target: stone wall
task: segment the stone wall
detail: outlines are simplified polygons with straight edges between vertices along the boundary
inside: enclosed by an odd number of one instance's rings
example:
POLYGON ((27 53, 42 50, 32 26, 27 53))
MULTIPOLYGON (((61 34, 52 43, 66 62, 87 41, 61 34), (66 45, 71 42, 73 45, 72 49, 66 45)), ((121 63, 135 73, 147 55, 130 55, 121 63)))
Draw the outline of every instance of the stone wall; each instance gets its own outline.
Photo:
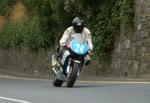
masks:
POLYGON ((123 35, 123 32, 121 35, 115 45, 115 49, 112 56, 112 62, 111 66, 112 72, 113 73, 119 76, 125 77, 136 78, 150 78, 150 0, 134 0, 134 33, 131 35, 127 37, 128 36, 123 35))
MULTIPOLYGON (((14 49, 10 48, 12 49, 0 49, 0 75, 9 75, 23 77, 28 77, 45 78, 52 78, 51 71, 51 55, 56 54, 53 49, 47 49, 49 50, 43 49, 35 50, 31 50, 26 48, 18 49, 14 49)), ((98 74, 98 63, 96 59, 94 62, 93 60, 93 65, 88 66, 84 66, 84 68, 81 73, 80 79, 86 79, 97 80, 98 74)))
POLYGON ((23 48, 25 49, 0 49, 0 73, 2 74, 15 75, 22 76, 39 77, 48 77, 50 64, 49 58, 48 58, 51 53, 50 50, 41 49, 37 51, 28 49, 23 48))

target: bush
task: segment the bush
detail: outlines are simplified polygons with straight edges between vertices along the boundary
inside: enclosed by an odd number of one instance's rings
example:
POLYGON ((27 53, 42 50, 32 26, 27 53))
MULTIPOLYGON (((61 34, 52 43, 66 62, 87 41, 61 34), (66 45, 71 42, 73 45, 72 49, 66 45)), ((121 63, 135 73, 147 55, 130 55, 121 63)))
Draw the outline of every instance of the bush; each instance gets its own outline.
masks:
POLYGON ((35 49, 38 48, 42 47, 44 42, 43 35, 41 31, 41 29, 39 21, 39 17, 38 16, 34 16, 30 18, 29 19, 22 23, 17 24, 13 22, 9 22, 5 25, 4 30, 3 28, 0 32, 0 47, 6 48, 15 47, 26 47, 35 49))
MULTIPOLYGON (((94 46, 94 50, 99 57, 104 59, 108 57, 113 49, 116 36, 120 33, 120 28, 121 26, 123 28, 121 32, 122 32, 129 37, 132 32, 133 10, 133 0, 95 0, 91 1, 85 0, 22 0, 21 3, 25 5, 29 12, 29 15, 32 15, 31 18, 26 21, 22 24, 15 24, 11 22, 8 23, 2 31, 0 31, 0 47, 8 48, 9 47, 21 47, 38 48, 42 47, 47 48, 54 45, 62 35, 63 31, 69 26, 71 25, 71 21, 74 16, 81 16, 88 22, 88 26, 92 32, 94 46)), ((7 2, 11 0, 0 0, 0 13, 2 14, 7 13, 8 8, 17 0, 12 0, 11 2, 7 2), (6 9, 2 9, 3 6, 6 9)))

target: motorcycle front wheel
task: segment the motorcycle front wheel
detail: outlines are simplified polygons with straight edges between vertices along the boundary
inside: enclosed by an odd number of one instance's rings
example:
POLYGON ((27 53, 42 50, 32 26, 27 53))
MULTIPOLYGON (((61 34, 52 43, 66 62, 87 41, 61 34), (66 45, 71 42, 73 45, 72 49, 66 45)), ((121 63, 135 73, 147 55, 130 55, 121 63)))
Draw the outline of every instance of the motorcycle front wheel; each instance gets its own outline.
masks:
POLYGON ((78 63, 73 63, 72 68, 70 68, 70 73, 68 77, 67 76, 67 80, 66 87, 73 87, 74 84, 76 80, 78 71, 80 67, 80 64, 78 63))

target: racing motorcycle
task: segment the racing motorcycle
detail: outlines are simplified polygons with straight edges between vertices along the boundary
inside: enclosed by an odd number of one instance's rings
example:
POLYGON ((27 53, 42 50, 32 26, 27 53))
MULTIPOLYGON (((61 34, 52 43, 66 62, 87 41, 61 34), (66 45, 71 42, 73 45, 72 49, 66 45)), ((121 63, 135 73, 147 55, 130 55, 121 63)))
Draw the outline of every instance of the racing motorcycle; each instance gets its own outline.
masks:
POLYGON ((55 60, 55 64, 57 64, 57 66, 53 66, 52 68, 53 74, 53 85, 56 87, 61 87, 64 81, 65 83, 66 81, 66 87, 73 87, 74 84, 76 80, 80 73, 82 67, 84 63, 85 59, 84 59, 87 54, 88 54, 89 48, 88 43, 79 37, 80 35, 81 37, 81 34, 78 34, 74 35, 69 43, 66 47, 66 49, 61 59, 62 60, 56 60, 56 58, 53 54, 52 59, 53 57, 52 62, 53 64, 55 60))

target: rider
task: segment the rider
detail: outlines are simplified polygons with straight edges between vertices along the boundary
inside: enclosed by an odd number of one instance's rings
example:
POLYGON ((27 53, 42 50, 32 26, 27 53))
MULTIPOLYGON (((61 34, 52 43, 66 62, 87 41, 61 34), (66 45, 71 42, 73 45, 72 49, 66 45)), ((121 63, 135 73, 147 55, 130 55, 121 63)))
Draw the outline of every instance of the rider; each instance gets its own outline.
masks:
MULTIPOLYGON (((60 47, 59 51, 60 55, 63 55, 64 49, 64 48, 69 42, 71 38, 71 36, 77 33, 82 33, 80 34, 84 36, 81 36, 85 38, 83 39, 88 42, 89 48, 89 53, 91 53, 93 49, 92 38, 91 33, 89 29, 85 27, 84 21, 78 17, 75 17, 72 22, 72 26, 71 26, 65 30, 62 37, 59 42, 60 43, 60 47)), ((90 61, 90 58, 88 54, 86 57, 87 62, 88 61, 90 61)))

